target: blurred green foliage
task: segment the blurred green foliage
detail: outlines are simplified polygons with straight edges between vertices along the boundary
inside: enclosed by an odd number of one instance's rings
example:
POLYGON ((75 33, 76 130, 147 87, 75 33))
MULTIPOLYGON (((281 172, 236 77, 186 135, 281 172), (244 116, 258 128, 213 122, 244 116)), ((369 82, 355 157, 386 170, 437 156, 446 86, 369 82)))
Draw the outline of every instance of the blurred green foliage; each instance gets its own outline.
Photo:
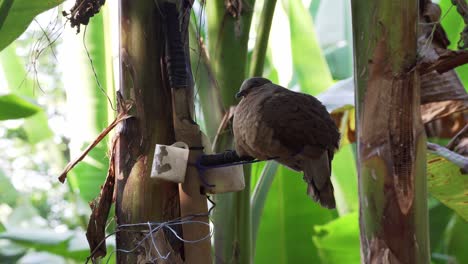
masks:
MULTIPOLYGON (((70 95, 65 99, 59 71, 47 71, 34 77, 48 76, 53 79, 42 93, 31 93, 36 82, 27 77, 31 57, 24 50, 37 44, 37 37, 27 32, 18 40, 7 46, 22 33, 36 15, 63 1, 35 1, 23 10, 19 10, 20 4, 31 1, 1 1, 0 7, 0 60, 8 94, 0 97, 0 120, 20 118, 16 123, 0 123, 1 145, 11 149, 4 162, 0 162, 0 263, 81 263, 89 254, 84 236, 89 210, 87 203, 96 196, 107 171, 106 141, 90 153, 90 157, 72 172, 68 187, 57 185, 55 177, 70 158, 70 139, 63 127, 61 132, 52 120, 63 120, 58 124, 63 126, 65 100, 90 100, 95 103, 87 106, 91 111, 82 113, 83 109, 72 110, 87 116, 90 124, 77 124, 73 129, 84 129, 89 134, 97 134, 109 119, 107 100, 98 87, 86 54, 73 62, 86 71, 75 79, 85 92, 82 98, 70 95), (40 178, 44 187, 28 185, 26 174, 40 178)), ((359 263, 359 240, 357 178, 353 144, 347 144, 337 153, 333 165, 333 177, 339 209, 332 211, 321 208, 307 197, 301 174, 276 165, 255 164, 252 168, 252 207, 255 263, 359 263)), ((287 79, 290 88, 313 94, 324 91, 336 81, 350 77, 352 73, 352 57, 349 8, 346 0, 334 1, 334 9, 328 1, 311 0, 308 7, 299 0, 278 2, 274 19, 287 18, 279 23, 287 24, 290 35, 284 46, 292 55, 289 62, 275 62, 275 50, 269 46, 263 75, 278 83, 287 79), (331 31, 341 33, 332 38, 326 35, 331 31), (335 19, 338 11, 343 19, 335 19), (289 70, 292 76, 284 76, 289 70)), ((468 225, 466 220, 431 196, 429 202, 431 244, 434 263, 468 263, 468 252, 464 249, 468 241, 468 225)), ((112 94, 113 84, 110 40, 98 32, 110 31, 99 16, 90 21, 96 28, 90 31, 87 41, 97 75, 106 92, 112 94)), ((451 6, 451 0, 441 0, 443 23, 454 48, 464 24, 462 20, 451 6)), ((61 61, 53 61, 55 45, 45 47, 40 66, 54 69, 61 61)), ((450 163, 446 168, 439 167, 429 172, 435 177, 456 173, 456 169, 450 163)), ((207 37, 210 25, 204 25, 203 12, 195 12, 201 35, 207 37)), ((468 86, 468 65, 456 69, 467 88, 468 86)), ((203 109, 203 116, 198 121, 209 120, 210 104, 204 103, 196 107, 203 109)), ((438 199, 449 199, 454 192, 445 189, 433 195, 438 199)), ((202 127, 206 127, 211 138, 216 130, 216 122, 206 122, 202 127)), ((210 68, 203 64, 199 74, 207 74, 210 68)), ((442 177, 432 184, 444 189, 442 177)), ((467 184, 457 184, 461 192, 467 192, 467 184)), ((461 205, 456 211, 466 212, 466 205, 461 205)), ((253 22, 259 19, 255 5, 253 22)), ((75 153, 93 138, 75 148, 75 153)), ((211 79, 205 78, 199 85, 209 83, 211 79)), ((273 23, 272 32, 276 30, 277 23, 273 23)), ((35 28, 36 35, 43 31, 35 28)), ((196 87, 204 94, 203 87, 196 87)), ((60 47, 67 52, 67 46, 60 47)), ((250 28, 255 33, 256 26, 250 28)))

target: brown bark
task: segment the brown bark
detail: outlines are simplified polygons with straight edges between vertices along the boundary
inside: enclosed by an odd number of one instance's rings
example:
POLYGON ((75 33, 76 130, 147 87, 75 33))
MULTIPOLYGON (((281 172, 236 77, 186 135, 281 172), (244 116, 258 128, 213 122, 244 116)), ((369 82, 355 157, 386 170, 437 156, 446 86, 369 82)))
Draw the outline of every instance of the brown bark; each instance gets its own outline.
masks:
POLYGON ((364 263, 430 263, 428 235, 427 196, 425 172, 425 147, 426 139, 420 115, 420 79, 416 66, 417 46, 418 0, 408 0, 361 1, 355 0, 352 3, 357 96, 357 139, 358 143, 361 249, 361 256, 364 263))
MULTIPOLYGON (((115 156, 116 194, 116 216, 118 225, 152 222, 158 222, 172 220, 179 217, 179 200, 177 184, 168 182, 156 181, 150 178, 151 167, 156 144, 171 144, 175 141, 172 123, 171 91, 163 85, 162 69, 160 63, 164 46, 163 21, 153 1, 140 1, 120 0, 119 4, 120 12, 120 63, 121 75, 120 90, 125 100, 133 100, 134 106, 130 114, 134 117, 122 122, 117 133, 119 134, 115 156)), ((171 258, 181 259, 182 243, 168 232, 164 233, 170 243, 171 249, 167 251, 163 249, 167 247, 156 233, 148 237, 148 225, 130 228, 123 228, 119 227, 117 235, 117 263, 145 263, 149 260, 156 258, 155 247, 151 240, 153 237, 163 256, 171 251, 171 258), (129 250, 133 252, 129 253, 120 250, 129 250), (145 239, 144 243, 138 244, 145 239)), ((181 230, 175 226, 179 234, 181 230)))

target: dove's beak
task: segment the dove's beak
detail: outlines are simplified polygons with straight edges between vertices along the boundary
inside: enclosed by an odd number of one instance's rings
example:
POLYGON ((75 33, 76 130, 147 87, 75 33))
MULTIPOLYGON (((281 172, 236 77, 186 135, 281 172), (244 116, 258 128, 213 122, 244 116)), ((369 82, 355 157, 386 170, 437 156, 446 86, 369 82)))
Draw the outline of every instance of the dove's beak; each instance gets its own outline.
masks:
POLYGON ((238 99, 244 96, 245 94, 245 92, 243 91, 239 91, 241 92, 236 93, 235 98, 238 99))

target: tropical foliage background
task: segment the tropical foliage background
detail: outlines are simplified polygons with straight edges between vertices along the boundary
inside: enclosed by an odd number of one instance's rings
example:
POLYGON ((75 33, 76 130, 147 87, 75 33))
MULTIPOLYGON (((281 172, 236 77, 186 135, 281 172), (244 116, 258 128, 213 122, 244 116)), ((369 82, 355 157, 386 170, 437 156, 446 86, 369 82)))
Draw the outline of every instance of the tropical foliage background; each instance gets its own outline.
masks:
MULTIPOLYGON (((85 233, 90 211, 88 203, 96 197, 107 173, 108 160, 107 151, 108 140, 104 140, 71 172, 66 185, 59 184, 57 177, 68 161, 78 155, 114 117, 114 100, 118 54, 117 44, 116 1, 107 1, 105 6, 77 36, 61 16, 62 1, 25 0, 7 1, 0 1, 0 121, 0 250, 0 263, 82 263, 89 254, 85 233)), ((256 263, 359 263, 359 240, 357 175, 355 161, 355 146, 344 140, 333 164, 333 177, 338 204, 337 210, 330 211, 319 207, 306 197, 302 176, 272 162, 252 165, 251 204, 253 243, 256 263)), ((341 111, 345 121, 341 131, 353 130, 353 88, 351 78, 353 74, 353 62, 350 6, 347 0, 291 0, 278 2, 273 17, 263 75, 282 86, 319 96, 330 109, 341 111), (324 93, 331 88, 333 93, 324 93)), ((215 37, 211 30, 216 19, 213 12, 196 2, 192 16, 191 36, 192 65, 197 88, 197 121, 211 140, 215 137, 220 117, 209 98, 214 92, 204 88, 210 81, 196 39, 200 35, 206 42, 215 72, 216 66, 212 42, 215 37)), ((468 263, 468 253, 465 249, 468 240, 467 208, 456 208, 457 213, 431 196, 429 198, 432 263, 468 263)), ((455 50, 459 35, 465 25, 453 8, 450 0, 441 0, 442 23, 455 50)), ((252 52, 261 23, 261 12, 265 1, 257 0, 252 8, 254 12, 248 43, 248 57, 252 58, 252 52)), ((459 174, 459 170, 450 166, 431 168, 433 174, 459 174)), ((465 87, 468 87, 468 67, 464 66, 457 69, 465 87)), ((450 139, 433 137, 432 141, 443 144, 450 139)), ((230 222, 219 220, 213 224, 219 228, 230 222)), ((229 215, 221 205, 217 211, 229 215)), ((108 241, 111 253, 113 246, 112 237, 108 241)), ((114 229, 111 221, 107 230, 114 229)), ((66 11, 73 3, 67 3, 66 11)), ((450 195, 450 189, 442 195, 450 195)))

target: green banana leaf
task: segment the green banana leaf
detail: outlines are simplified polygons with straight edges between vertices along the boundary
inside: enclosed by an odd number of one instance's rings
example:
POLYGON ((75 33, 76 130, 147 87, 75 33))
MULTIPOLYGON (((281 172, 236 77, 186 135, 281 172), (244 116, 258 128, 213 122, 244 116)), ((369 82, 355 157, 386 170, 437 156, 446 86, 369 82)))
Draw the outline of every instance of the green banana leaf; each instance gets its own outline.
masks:
POLYGON ((31 116, 42 110, 40 107, 24 99, 17 95, 10 94, 0 96, 0 120, 4 120, 15 119, 23 118, 31 116))
POLYGON ((313 240, 318 249, 321 263, 334 264, 346 263, 349 264, 356 264, 360 263, 360 247, 359 232, 358 213, 354 212, 343 216, 322 226, 315 226, 314 231, 313 240))
POLYGON ((4 0, 0 2, 0 51, 2 50, 22 34, 37 15, 54 7, 62 3, 64 0, 36 0, 32 1, 28 0, 4 0))

